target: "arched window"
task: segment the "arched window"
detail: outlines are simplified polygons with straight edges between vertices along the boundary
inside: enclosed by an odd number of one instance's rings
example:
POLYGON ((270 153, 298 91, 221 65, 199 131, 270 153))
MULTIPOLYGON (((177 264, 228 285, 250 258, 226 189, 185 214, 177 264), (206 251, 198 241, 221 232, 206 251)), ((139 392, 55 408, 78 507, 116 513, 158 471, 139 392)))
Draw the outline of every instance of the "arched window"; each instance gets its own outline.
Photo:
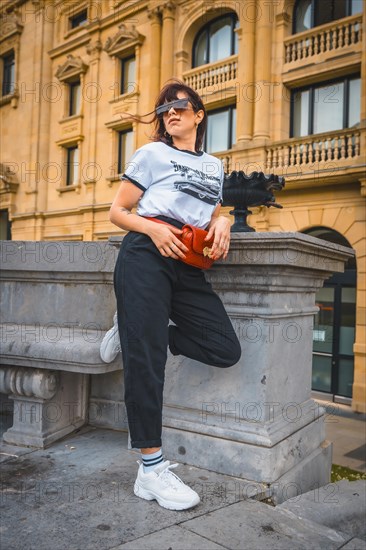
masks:
POLYGON ((223 17, 220 17, 211 21, 200 30, 195 39, 193 47, 193 67, 195 67, 209 63, 213 63, 222 59, 238 53, 238 39, 237 35, 234 31, 238 24, 238 20, 236 14, 229 14, 223 17))
POLYGON ((293 33, 299 33, 320 25, 352 15, 362 12, 362 0, 297 0, 294 10, 293 27, 293 33))

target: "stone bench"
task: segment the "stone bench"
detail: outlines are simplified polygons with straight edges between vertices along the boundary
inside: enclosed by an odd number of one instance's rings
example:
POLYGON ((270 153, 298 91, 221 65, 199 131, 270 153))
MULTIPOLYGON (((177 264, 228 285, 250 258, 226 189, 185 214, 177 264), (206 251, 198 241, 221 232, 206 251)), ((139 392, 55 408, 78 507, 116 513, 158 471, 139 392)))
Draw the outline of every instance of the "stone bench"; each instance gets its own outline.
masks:
POLYGON ((112 277, 116 256, 116 249, 104 242, 60 242, 2 241, 0 247, 2 268, 0 278, 0 296, 2 316, 0 328, 1 349, 0 392, 9 395, 12 402, 13 426, 3 435, 4 440, 10 444, 44 447, 75 430, 88 422, 88 408, 90 375, 107 373, 121 369, 121 359, 119 355, 113 363, 103 364, 99 354, 99 346, 105 331, 110 328, 115 306, 112 277))

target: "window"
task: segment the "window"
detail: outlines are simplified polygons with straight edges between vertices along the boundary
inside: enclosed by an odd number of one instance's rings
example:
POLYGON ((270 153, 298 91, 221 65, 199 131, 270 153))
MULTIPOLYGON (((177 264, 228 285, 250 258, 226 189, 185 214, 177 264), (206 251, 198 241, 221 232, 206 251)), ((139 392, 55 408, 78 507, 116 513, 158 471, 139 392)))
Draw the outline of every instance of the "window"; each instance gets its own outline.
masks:
POLYGON ((360 113, 361 83, 360 78, 357 76, 347 78, 342 80, 330 82, 294 91, 292 95, 291 137, 298 137, 346 128, 356 127, 360 122, 360 113))
POLYGON ((67 186, 76 185, 78 182, 78 178, 79 156, 79 151, 77 146, 67 148, 67 160, 66 183, 67 186))
POLYGON ((193 49, 193 67, 195 67, 209 63, 213 63, 222 59, 238 53, 238 39, 237 35, 234 31, 238 24, 238 20, 235 14, 231 14, 212 21, 204 27, 198 34, 195 39, 193 49))
POLYGON ((73 29, 86 24, 88 22, 87 17, 87 11, 86 9, 69 18, 69 23, 70 29, 73 29))
POLYGON ((3 64, 2 87, 2 96, 5 96, 14 93, 15 83, 15 59, 14 50, 6 55, 3 56, 3 64))
POLYGON ((0 240, 11 240, 11 222, 9 221, 9 217, 8 210, 0 210, 0 240))
POLYGON ((294 19, 293 32, 297 33, 305 31, 317 26, 352 15, 362 12, 362 0, 298 0, 295 6, 294 13, 294 19))
POLYGON ((79 113, 80 109, 80 98, 81 90, 80 81, 78 81, 69 84, 69 107, 68 112, 69 116, 75 115, 79 113))
POLYGON ((122 174, 125 170, 125 166, 128 162, 132 155, 133 151, 133 131, 130 129, 119 132, 118 155, 118 174, 122 174))
POLYGON ((135 69, 136 65, 134 56, 132 56, 127 58, 121 59, 121 80, 120 93, 123 94, 135 91, 135 84, 136 80, 135 73, 135 69))
POLYGON ((232 148, 232 146, 236 141, 236 106, 230 106, 230 107, 218 110, 208 112, 208 118, 207 131, 205 137, 205 144, 204 148, 206 152, 211 153, 222 151, 225 151, 232 148))

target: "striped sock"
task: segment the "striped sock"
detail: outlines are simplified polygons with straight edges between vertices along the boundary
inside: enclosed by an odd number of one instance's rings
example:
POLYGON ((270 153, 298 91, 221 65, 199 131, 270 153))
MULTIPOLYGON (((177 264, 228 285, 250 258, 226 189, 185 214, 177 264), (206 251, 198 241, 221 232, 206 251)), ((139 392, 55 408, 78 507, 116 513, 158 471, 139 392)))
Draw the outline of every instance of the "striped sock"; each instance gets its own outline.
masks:
POLYGON ((162 451, 163 450, 159 449, 160 450, 150 454, 142 454, 141 452, 141 458, 142 460, 144 473, 148 473, 153 471, 156 467, 157 466, 162 463, 164 459, 163 458, 162 451))

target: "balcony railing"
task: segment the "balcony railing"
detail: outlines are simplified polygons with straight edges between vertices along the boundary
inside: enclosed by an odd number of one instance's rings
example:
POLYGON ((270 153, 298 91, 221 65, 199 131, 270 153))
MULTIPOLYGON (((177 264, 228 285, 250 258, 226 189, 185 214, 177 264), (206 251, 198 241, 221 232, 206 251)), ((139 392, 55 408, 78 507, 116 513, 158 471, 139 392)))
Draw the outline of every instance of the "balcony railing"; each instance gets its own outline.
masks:
POLYGON ((278 142, 267 148, 267 170, 292 167, 296 169, 299 167, 307 168, 316 163, 325 163, 331 161, 336 161, 341 163, 360 156, 360 129, 348 129, 308 136, 301 138, 293 138, 283 142, 278 142))
POLYGON ((233 81, 236 81, 238 57, 235 55, 217 62, 201 66, 183 73, 183 79, 186 84, 191 87, 199 93, 203 90, 209 88, 212 93, 221 89, 229 83, 233 84, 233 81))
POLYGON ((285 49, 285 63, 292 63, 301 60, 306 60, 314 56, 327 52, 341 50, 347 47, 355 47, 356 44, 361 44, 362 38, 362 13, 335 21, 289 37, 284 41, 285 49))

